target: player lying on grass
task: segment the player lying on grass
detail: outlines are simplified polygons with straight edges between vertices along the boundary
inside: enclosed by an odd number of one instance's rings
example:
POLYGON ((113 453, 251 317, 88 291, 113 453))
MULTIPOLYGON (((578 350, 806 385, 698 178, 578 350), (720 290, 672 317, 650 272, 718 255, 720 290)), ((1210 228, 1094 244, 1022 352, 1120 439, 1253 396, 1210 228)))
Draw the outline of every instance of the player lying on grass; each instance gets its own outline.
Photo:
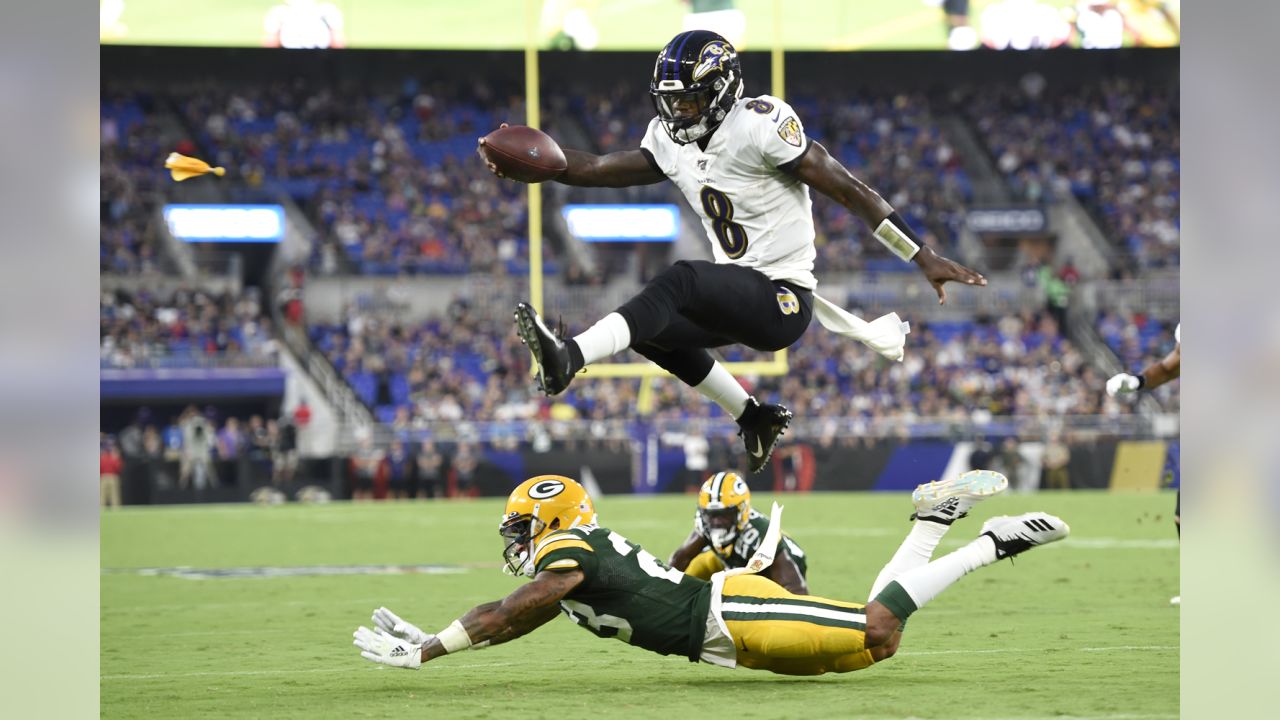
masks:
MULTIPOLYGON (((732 471, 723 471, 704 481, 699 493, 694 528, 682 546, 673 552, 668 563, 672 568, 709 581, 715 573, 722 570, 746 567, 765 539, 770 518, 751 508, 749 487, 744 479, 732 471)), ((799 596, 808 594, 806 579, 807 566, 804 551, 789 537, 782 534, 779 549, 772 564, 759 573, 799 596)))
MULTIPOLYGON (((1165 357, 1147 366, 1136 376, 1126 373, 1120 373, 1113 376, 1106 382, 1106 393, 1112 397, 1121 394, 1135 393, 1141 390, 1152 390, 1180 377, 1180 322, 1174 330, 1175 346, 1165 357)), ((1175 507, 1175 526, 1180 538, 1180 487, 1178 489, 1175 507)), ((1172 597, 1169 603, 1180 606, 1180 595, 1172 597)))
MULTIPOLYGON (((917 517, 909 536, 876 580, 871 601, 865 604, 791 593, 768 578, 749 573, 768 565, 772 557, 762 551, 747 568, 716 573, 710 583, 674 570, 622 536, 599 525, 591 499, 579 483, 561 476, 539 476, 523 482, 509 496, 499 531, 507 544, 503 554, 509 571, 534 578, 504 599, 479 605, 432 636, 382 607, 373 612, 376 629, 357 628, 354 642, 364 658, 381 664, 414 669, 444 655, 512 640, 533 631, 562 612, 590 632, 655 652, 727 667, 741 666, 794 676, 858 670, 894 655, 905 620, 970 571, 1067 536, 1069 527, 1061 519, 1042 513, 988 519, 976 541, 933 561, 931 555, 951 523, 980 499, 1000 491, 1007 482, 996 473, 972 474, 922 487, 916 492, 917 517)), ((766 551, 779 537, 781 509, 775 505, 766 551)))
MULTIPOLYGON (((908 224, 882 197, 847 171, 822 145, 808 138, 794 109, 772 95, 745 99, 738 53, 723 37, 703 29, 679 34, 658 54, 648 91, 656 111, 639 148, 602 155, 566 149, 567 168, 556 181, 573 186, 627 187, 673 181, 702 220, 715 261, 679 261, 653 279, 639 294, 574 338, 566 339, 551 331, 528 304, 520 303, 515 312, 517 330, 539 366, 539 380, 546 395, 560 394, 581 369, 630 347, 717 404, 739 423, 753 473, 761 470, 792 416, 784 406, 757 402, 706 350, 737 343, 761 351, 780 351, 797 342, 815 316, 825 328, 863 342, 890 359, 902 360, 906 327, 894 313, 868 323, 815 294, 815 234, 810 187, 832 198, 861 219, 898 258, 916 263, 943 302, 946 282, 986 285, 983 276, 922 246, 908 224)), ((486 160, 490 169, 500 175, 499 167, 486 160)))

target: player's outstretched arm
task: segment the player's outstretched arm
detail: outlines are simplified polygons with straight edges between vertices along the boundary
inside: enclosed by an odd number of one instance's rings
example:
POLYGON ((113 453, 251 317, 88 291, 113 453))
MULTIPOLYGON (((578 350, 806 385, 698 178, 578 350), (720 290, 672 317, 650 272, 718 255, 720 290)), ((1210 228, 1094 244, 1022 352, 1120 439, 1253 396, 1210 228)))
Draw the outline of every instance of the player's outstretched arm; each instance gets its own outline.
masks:
MULTIPOLYGON (((626 187, 653 184, 663 181, 667 178, 643 150, 630 150, 601 155, 575 150, 562 148, 567 162, 567 169, 554 180, 567 185, 587 187, 626 187)), ((490 171, 499 177, 505 177, 498 167, 486 157, 483 149, 486 144, 485 138, 479 138, 477 152, 490 171)), ((500 128, 508 128, 508 123, 501 123, 500 128)))
POLYGON ((566 185, 589 187, 626 187, 653 184, 666 180, 665 176, 645 154, 643 150, 629 150, 600 155, 569 149, 564 149, 568 169, 555 180, 566 185))
POLYGON ((1154 389, 1180 376, 1180 342, 1170 353, 1160 360, 1148 365, 1137 377, 1126 373, 1120 373, 1109 379, 1106 385, 1106 392, 1111 396, 1135 392, 1141 389, 1154 389))
POLYGON ((673 552, 667 564, 674 569, 684 572, 692 561, 704 548, 707 541, 695 529, 680 547, 673 552))
POLYGON ((557 615, 559 601, 584 580, 581 570, 555 571, 543 570, 530 582, 522 586, 501 601, 478 606, 465 614, 451 626, 423 646, 422 658, 423 662, 472 645, 501 643, 525 635, 549 621, 557 615), (465 638, 447 636, 447 632, 456 626, 465 634, 465 638), (466 644, 463 648, 456 647, 460 639, 466 644))
POLYGON ((402 633, 393 634, 384 630, 380 623, 377 631, 361 626, 355 633, 355 644, 367 660, 383 664, 417 670, 423 663, 449 653, 505 642, 529 633, 558 615, 558 602, 585 579, 581 570, 544 571, 502 600, 477 606, 420 645, 413 643, 402 633))
POLYGON ((815 141, 791 171, 797 178, 841 204, 861 219, 890 250, 904 260, 915 262, 937 292, 940 304, 946 302, 945 282, 954 282, 983 286, 988 283, 981 274, 942 256, 927 247, 921 246, 908 225, 878 193, 853 175, 829 154, 821 144, 815 141))

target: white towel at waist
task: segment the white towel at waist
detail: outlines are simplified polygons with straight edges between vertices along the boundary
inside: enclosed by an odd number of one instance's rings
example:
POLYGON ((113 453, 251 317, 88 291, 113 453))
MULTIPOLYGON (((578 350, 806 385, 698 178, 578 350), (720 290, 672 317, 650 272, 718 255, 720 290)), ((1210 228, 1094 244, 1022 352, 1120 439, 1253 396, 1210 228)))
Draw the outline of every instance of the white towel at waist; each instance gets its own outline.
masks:
POLYGON ((821 325, 829 331, 860 341, 886 358, 897 361, 903 361, 906 336, 910 331, 910 324, 905 322, 895 313, 889 313, 870 322, 864 321, 814 292, 814 312, 821 325))

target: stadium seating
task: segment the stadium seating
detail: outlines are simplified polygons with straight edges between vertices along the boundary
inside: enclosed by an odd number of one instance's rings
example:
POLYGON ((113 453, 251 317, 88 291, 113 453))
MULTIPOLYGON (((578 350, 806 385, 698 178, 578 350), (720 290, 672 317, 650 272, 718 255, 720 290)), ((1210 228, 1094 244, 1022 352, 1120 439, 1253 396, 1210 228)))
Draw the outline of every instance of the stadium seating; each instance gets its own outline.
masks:
POLYGON ((237 295, 214 295, 200 291, 178 290, 168 293, 114 291, 104 293, 100 307, 100 368, 239 366, 274 364, 274 345, 269 318, 263 315, 259 294, 254 288, 237 295))
POLYGON ((1018 200, 1038 202, 1073 195, 1095 214, 1101 226, 1138 269, 1178 267, 1180 188, 1179 138, 1180 134, 1177 89, 1128 79, 1109 79, 1080 88, 1051 86, 1029 93, 1022 85, 988 86, 970 93, 965 104, 967 114, 1018 200))

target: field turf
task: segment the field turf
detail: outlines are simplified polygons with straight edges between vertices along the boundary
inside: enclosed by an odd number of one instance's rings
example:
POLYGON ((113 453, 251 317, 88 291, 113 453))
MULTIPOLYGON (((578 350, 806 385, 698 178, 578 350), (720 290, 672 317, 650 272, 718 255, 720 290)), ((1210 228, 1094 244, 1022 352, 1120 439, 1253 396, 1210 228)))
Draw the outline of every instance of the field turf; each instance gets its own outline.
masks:
MULTIPOLYGON (((101 640, 101 705, 103 718, 260 718, 375 717, 480 718, 622 718, 710 716, 744 718, 1102 718, 1131 720, 1178 717, 1179 612, 1167 599, 1178 592, 1178 550, 1171 518, 1172 494, 1132 495, 1079 492, 997 497, 955 525, 939 551, 947 551, 974 537, 986 516, 1040 509, 1065 517, 1074 529, 1071 539, 970 574, 911 619, 899 656, 859 673, 798 679, 694 664, 598 638, 562 619, 507 645, 446 657, 415 672, 378 667, 358 657, 350 635, 382 603, 433 632, 474 605, 504 596, 519 582, 499 573, 498 500, 264 507, 230 506, 125 509, 102 517, 101 640), (281 575, 280 567, 437 566, 445 573, 281 575), (178 569, 276 568, 275 576, 192 578, 157 570, 178 569)), ((908 530, 909 500, 901 494, 817 494, 785 497, 787 530, 809 553, 810 585, 816 594, 851 600, 864 598, 875 575, 908 530)), ((663 558, 684 538, 691 524, 692 498, 604 497, 597 502, 603 523, 663 558)), ((767 508, 769 498, 758 493, 756 507, 767 508)))

